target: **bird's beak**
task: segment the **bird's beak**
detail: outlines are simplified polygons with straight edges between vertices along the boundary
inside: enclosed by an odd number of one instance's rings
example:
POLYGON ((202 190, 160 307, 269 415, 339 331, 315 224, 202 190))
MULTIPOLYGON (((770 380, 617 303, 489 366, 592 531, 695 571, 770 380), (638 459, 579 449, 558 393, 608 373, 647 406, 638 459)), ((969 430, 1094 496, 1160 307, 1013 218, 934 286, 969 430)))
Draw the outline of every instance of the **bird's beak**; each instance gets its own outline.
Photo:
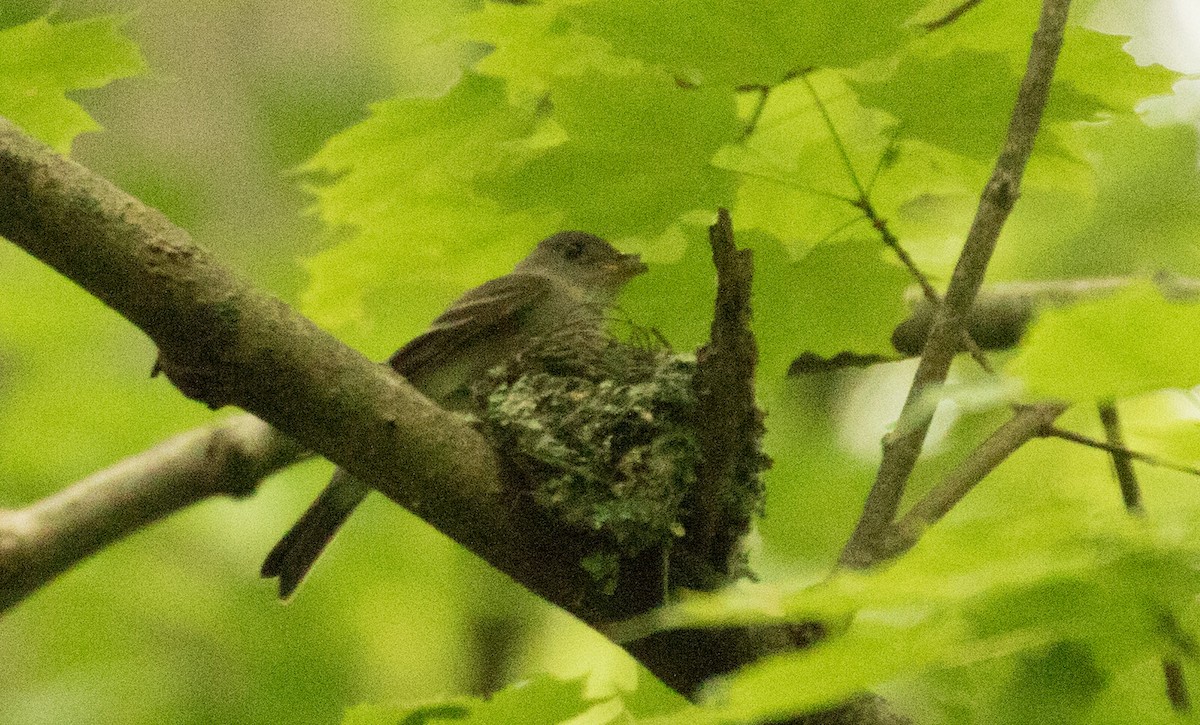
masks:
POLYGON ((636 254, 621 254, 616 261, 611 264, 611 268, 615 273, 619 273, 628 279, 635 277, 648 271, 648 266, 640 260, 640 255, 636 254))

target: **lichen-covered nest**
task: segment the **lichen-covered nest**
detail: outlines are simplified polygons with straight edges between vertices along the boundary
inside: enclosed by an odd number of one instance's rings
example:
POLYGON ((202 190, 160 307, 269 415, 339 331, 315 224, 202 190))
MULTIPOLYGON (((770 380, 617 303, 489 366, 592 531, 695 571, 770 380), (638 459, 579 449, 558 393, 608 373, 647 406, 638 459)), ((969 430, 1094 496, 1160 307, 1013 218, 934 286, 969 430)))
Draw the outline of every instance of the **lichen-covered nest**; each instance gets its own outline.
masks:
POLYGON ((694 356, 642 351, 627 351, 627 366, 604 365, 615 373, 607 377, 535 371, 513 377, 511 369, 493 370, 493 385, 482 401, 480 415, 484 431, 506 458, 523 472, 532 485, 531 497, 557 521, 600 535, 611 542, 622 556, 630 556, 683 535, 683 505, 693 483, 699 454, 694 423, 696 400, 692 387, 694 356))

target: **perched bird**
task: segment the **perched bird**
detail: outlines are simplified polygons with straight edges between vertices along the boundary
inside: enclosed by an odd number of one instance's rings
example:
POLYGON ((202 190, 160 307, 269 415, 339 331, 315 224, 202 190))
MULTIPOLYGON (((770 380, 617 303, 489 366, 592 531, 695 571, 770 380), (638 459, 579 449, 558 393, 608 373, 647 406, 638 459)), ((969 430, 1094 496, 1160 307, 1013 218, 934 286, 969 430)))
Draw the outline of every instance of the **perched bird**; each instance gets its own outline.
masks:
MULTIPOLYGON (((579 231, 564 231, 546 238, 508 274, 485 283, 463 294, 422 333, 392 355, 388 363, 422 393, 449 411, 468 407, 471 384, 485 376, 489 369, 521 353, 531 345, 552 338, 557 344, 546 346, 570 357, 572 347, 601 347, 590 342, 605 339, 606 312, 625 283, 647 270, 637 255, 620 253, 604 239, 579 231)), ((371 489, 339 468, 323 492, 269 553, 260 571, 264 578, 278 577, 280 598, 289 598, 341 525, 371 489)))

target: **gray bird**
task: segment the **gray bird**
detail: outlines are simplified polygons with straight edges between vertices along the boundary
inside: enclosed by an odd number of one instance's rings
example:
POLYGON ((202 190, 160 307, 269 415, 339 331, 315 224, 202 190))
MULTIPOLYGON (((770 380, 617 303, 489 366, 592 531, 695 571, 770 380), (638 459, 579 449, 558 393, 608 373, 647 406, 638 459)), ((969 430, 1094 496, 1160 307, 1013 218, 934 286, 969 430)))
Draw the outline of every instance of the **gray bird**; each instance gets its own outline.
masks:
MULTIPOLYGON (((450 411, 468 407, 471 383, 481 379, 488 370, 523 351, 533 343, 551 338, 570 341, 570 345, 587 346, 605 336, 606 312, 625 283, 647 270, 637 255, 620 253, 604 239, 579 231, 564 231, 546 238, 508 274, 485 283, 463 294, 422 333, 392 355, 387 362, 427 397, 450 411)), ((280 597, 286 599, 292 594, 336 532, 371 488, 339 468, 323 492, 269 553, 260 571, 264 578, 278 577, 280 597)))

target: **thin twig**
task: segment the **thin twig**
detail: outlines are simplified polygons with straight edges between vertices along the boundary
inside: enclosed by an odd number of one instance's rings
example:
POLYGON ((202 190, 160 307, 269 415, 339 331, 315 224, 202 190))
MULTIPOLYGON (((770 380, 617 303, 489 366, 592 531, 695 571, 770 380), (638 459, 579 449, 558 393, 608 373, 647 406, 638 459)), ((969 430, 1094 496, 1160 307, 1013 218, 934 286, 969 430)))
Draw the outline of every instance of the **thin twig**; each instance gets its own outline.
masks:
POLYGON ((934 31, 951 24, 963 15, 981 3, 983 0, 967 0, 954 8, 945 15, 936 20, 928 22, 923 25, 924 29, 928 32, 934 31))
POLYGON ((1174 711, 1181 713, 1189 713, 1192 708, 1190 696, 1181 661, 1176 657, 1167 656, 1163 658, 1162 663, 1167 697, 1174 711))
POLYGON ((1012 417, 971 452, 969 456, 909 510, 896 525, 897 549, 889 552, 892 557, 912 547, 925 530, 943 517, 987 475, 1028 441, 1041 436, 1045 428, 1067 409, 1067 403, 1049 402, 1016 407, 1012 417))
POLYGON ((761 118, 772 90, 771 86, 763 85, 758 85, 741 88, 737 90, 758 92, 759 96, 746 127, 743 132, 742 139, 743 141, 753 134, 761 118))
MULTIPOLYGON (((918 266, 888 226, 886 220, 881 218, 868 198, 864 197, 856 204, 879 234, 885 245, 891 249, 909 273, 917 282, 926 300, 935 307, 941 304, 941 297, 922 270, 918 266)), ((962 345, 981 368, 992 375, 995 371, 986 355, 973 338, 967 328, 963 327, 961 334, 962 345)))
POLYGON ((896 138, 894 135, 889 138, 887 145, 880 154, 878 159, 866 186, 866 190, 868 198, 876 183, 883 173, 886 164, 889 158, 895 149, 896 138))
POLYGON ((933 416, 925 402, 925 392, 945 381, 952 361, 960 346, 962 325, 981 286, 1000 233, 1018 197, 1021 178, 1033 148, 1053 77, 1071 0, 1044 0, 1039 25, 1034 37, 1027 67, 1010 121, 1004 146, 982 194, 980 203, 942 304, 938 308, 895 433, 884 438, 883 458, 859 520, 839 559, 842 566, 864 569, 879 560, 879 548, 892 525, 909 478, 919 456, 933 416))
MULTIPOLYGON (((1111 453, 1115 473, 1126 509, 1130 515, 1141 517, 1144 513, 1140 486, 1129 455, 1122 450, 1111 453)), ((1181 663, 1177 657, 1166 655, 1161 659, 1167 697, 1175 712, 1188 712, 1191 708, 1191 702, 1181 663)), ((1120 449, 1124 448, 1123 434, 1118 409, 1112 401, 1103 401, 1098 404, 1098 410, 1109 444, 1120 449)))
MULTIPOLYGON (((1119 451, 1110 451, 1110 455, 1125 507, 1131 515, 1139 516, 1143 514, 1140 486, 1132 466, 1131 458, 1123 449, 1119 451)), ((1125 449, 1117 407, 1112 401, 1103 401, 1098 404, 1098 412, 1109 444, 1115 447, 1125 449)))
POLYGON ((1179 462, 1169 460, 1120 445, 1098 440, 1081 434, 1054 426, 1049 426, 1044 433, 1045 436, 1057 438, 1074 443, 1101 450, 1133 460, 1137 460, 1153 466, 1197 476, 1200 476, 1200 468, 1179 462))

